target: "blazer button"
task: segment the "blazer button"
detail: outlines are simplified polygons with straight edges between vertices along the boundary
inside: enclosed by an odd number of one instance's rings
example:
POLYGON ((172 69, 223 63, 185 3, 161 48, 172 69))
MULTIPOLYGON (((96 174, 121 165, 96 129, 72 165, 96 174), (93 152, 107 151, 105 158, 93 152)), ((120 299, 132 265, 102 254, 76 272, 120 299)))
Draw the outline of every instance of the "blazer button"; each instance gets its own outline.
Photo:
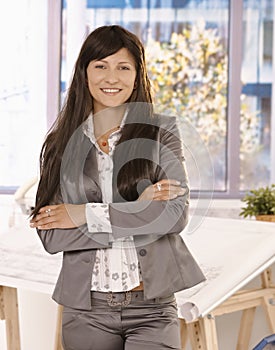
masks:
POLYGON ((140 256, 146 256, 147 252, 146 249, 141 249, 139 252, 140 256))

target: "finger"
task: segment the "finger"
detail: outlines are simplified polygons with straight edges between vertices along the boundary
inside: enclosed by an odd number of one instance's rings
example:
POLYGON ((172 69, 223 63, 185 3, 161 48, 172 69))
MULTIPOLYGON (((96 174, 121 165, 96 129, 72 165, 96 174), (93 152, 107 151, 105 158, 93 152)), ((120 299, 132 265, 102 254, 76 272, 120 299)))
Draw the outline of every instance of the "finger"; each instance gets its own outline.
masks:
POLYGON ((169 193, 182 195, 186 193, 186 188, 180 187, 181 186, 177 186, 171 185, 173 186, 166 186, 168 185, 160 186, 161 185, 154 187, 155 192, 156 196, 158 194, 165 193, 169 193))
POLYGON ((179 187, 181 186, 179 185, 181 185, 179 181, 176 180, 164 179, 159 181, 153 185, 154 187, 155 188, 159 190, 162 188, 179 187))
POLYGON ((165 185, 160 187, 159 186, 155 188, 155 192, 163 192, 180 193, 185 193, 186 191, 185 189, 180 187, 181 186, 176 186, 172 185, 172 186, 165 185))
POLYGON ((37 227, 42 225, 46 225, 54 223, 56 221, 54 217, 44 217, 40 218, 34 221, 31 221, 30 224, 31 227, 37 227))
POLYGON ((173 179, 163 179, 157 182, 158 183, 161 185, 172 185, 179 186, 181 184, 180 181, 173 179))
POLYGON ((168 200, 177 198, 178 196, 175 194, 171 195, 173 194, 163 194, 156 196, 152 199, 155 200, 168 200))
POLYGON ((52 223, 47 223, 49 224, 39 225, 37 228, 40 230, 47 230, 56 228, 54 224, 52 223))
POLYGON ((154 193, 154 199, 161 199, 165 198, 172 199, 179 197, 177 196, 182 196, 186 193, 186 189, 182 188, 176 188, 178 189, 170 190, 164 190, 158 191, 154 193))
POLYGON ((52 212, 41 212, 41 213, 36 215, 31 221, 31 222, 36 223, 41 221, 42 220, 52 221, 52 219, 53 219, 55 215, 54 212, 50 211, 52 212))
POLYGON ((48 211, 52 211, 58 209, 58 207, 61 205, 50 205, 40 208, 39 213, 44 213, 48 211))
POLYGON ((31 222, 36 223, 41 222, 39 221, 43 220, 47 222, 53 222, 51 221, 55 220, 57 214, 58 214, 57 210, 53 210, 51 207, 47 207, 45 210, 46 207, 44 207, 42 211, 38 211, 40 212, 31 220, 31 222))
POLYGON ((162 195, 160 196, 159 196, 155 198, 154 199, 154 200, 165 201, 175 199, 177 198, 177 195, 162 195))
POLYGON ((59 214, 60 208, 62 211, 62 207, 64 207, 63 203, 58 205, 54 205, 42 207, 39 211, 39 212, 34 219, 36 221, 37 221, 44 218, 50 217, 54 217, 59 214))

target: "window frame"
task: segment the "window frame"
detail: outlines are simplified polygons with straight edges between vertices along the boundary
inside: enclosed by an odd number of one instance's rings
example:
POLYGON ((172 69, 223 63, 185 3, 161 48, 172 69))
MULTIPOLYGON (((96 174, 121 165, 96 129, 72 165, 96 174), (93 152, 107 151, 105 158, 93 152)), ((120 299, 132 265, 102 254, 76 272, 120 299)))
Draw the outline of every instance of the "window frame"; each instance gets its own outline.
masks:
POLYGON ((272 79, 271 86, 272 84, 271 103, 271 127, 270 131, 271 135, 271 147, 270 152, 271 169, 270 180, 270 184, 275 183, 275 93, 274 89, 275 85, 275 6, 273 6, 273 45, 272 66, 272 79))
POLYGON ((242 27, 243 13, 243 0, 238 1, 230 1, 229 18, 229 28, 228 71, 228 82, 227 127, 227 137, 226 160, 226 186, 227 190, 223 192, 213 192, 213 198, 240 198, 240 192, 239 188, 240 180, 240 160, 239 156, 240 148, 240 133, 236 133, 235 130, 240 130, 240 111, 241 103, 240 99, 242 88, 241 76, 242 58, 242 46, 243 39, 241 33, 243 33, 242 27))
POLYGON ((48 46, 47 69, 47 123, 48 130, 51 127, 59 111, 60 107, 60 91, 61 61, 61 56, 62 34, 61 27, 62 29, 62 0, 48 0, 48 37, 47 42, 48 46))

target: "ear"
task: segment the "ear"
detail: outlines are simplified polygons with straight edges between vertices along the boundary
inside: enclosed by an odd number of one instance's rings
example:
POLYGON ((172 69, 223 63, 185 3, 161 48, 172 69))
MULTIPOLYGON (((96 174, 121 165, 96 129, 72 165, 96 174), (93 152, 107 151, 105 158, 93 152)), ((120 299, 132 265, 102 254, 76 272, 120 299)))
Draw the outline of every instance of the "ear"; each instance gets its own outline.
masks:
POLYGON ((137 81, 135 81, 133 89, 134 91, 137 87, 137 81))

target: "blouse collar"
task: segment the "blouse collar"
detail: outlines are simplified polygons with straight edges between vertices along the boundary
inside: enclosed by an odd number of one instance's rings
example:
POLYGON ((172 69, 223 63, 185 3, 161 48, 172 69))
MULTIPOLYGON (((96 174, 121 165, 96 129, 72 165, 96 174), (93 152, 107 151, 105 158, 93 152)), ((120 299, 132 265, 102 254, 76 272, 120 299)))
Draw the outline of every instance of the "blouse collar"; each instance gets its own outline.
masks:
MULTIPOLYGON (((83 132, 91 141, 94 145, 97 142, 94 133, 94 127, 93 112, 91 112, 86 120, 83 122, 82 127, 83 132)), ((119 128, 110 135, 112 135, 121 131, 126 122, 126 118, 128 114, 128 109, 126 109, 126 110, 123 117, 121 122, 119 128)))

